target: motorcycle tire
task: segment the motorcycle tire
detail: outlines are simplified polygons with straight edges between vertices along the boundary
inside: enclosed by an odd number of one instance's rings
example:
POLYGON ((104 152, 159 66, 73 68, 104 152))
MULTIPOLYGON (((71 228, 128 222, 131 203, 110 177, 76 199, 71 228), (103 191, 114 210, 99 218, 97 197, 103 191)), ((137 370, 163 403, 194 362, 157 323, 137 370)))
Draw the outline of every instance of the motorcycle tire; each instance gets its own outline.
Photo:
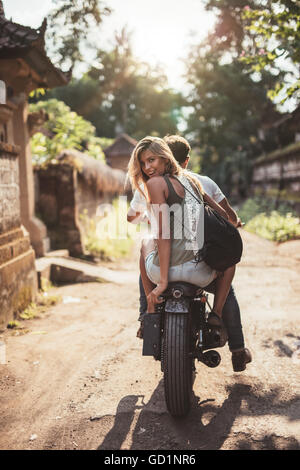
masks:
POLYGON ((194 360, 191 353, 191 319, 189 314, 171 313, 165 312, 165 322, 163 346, 164 391, 167 408, 171 415, 175 417, 182 417, 188 414, 191 404, 192 393, 194 374, 194 360))

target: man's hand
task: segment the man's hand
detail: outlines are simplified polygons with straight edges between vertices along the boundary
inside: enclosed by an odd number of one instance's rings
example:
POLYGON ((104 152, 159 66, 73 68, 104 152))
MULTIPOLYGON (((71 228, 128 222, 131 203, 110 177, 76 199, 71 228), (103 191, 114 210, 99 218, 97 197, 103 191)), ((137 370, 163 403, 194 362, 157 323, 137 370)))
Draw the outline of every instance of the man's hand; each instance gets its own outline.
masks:
POLYGON ((236 228, 241 227, 244 225, 239 217, 238 217, 236 222, 235 225, 236 228))
POLYGON ((223 199, 223 200, 219 202, 219 204, 226 212, 228 216, 229 220, 236 228, 241 227, 244 225, 241 220, 238 216, 235 210, 231 207, 226 198, 223 199))

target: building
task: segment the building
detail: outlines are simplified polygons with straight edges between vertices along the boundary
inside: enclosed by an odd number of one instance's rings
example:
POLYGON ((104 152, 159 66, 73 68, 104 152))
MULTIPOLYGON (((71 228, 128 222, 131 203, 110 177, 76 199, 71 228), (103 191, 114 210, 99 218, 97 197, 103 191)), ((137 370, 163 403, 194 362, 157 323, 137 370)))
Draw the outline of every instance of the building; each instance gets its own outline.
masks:
POLYGON ((300 118, 300 105, 293 112, 280 115, 276 119, 264 125, 264 131, 261 135, 263 142, 267 139, 273 142, 274 147, 271 151, 267 151, 253 162, 253 169, 251 187, 253 194, 262 194, 266 197, 270 197, 276 200, 278 204, 281 202, 287 203, 300 215, 300 118))
POLYGON ((127 171, 128 164, 131 154, 137 143, 137 141, 124 133, 118 136, 111 146, 105 149, 104 152, 106 158, 107 164, 113 168, 122 170, 127 171))
POLYGON ((253 162, 253 170, 251 187, 253 194, 262 194, 266 197, 271 197, 275 199, 279 202, 288 202, 299 215, 300 212, 300 142, 293 143, 261 156, 253 162))
POLYGON ((34 215, 34 193, 33 174, 30 149, 30 131, 29 127, 28 98, 29 93, 38 88, 51 88, 64 85, 68 82, 69 77, 54 66, 46 55, 44 38, 46 27, 46 21, 36 30, 10 21, 5 18, 2 1, 0 0, 0 327, 6 325, 16 312, 21 311, 35 297, 36 287, 35 254, 41 257, 47 250, 47 233, 45 225, 34 215))

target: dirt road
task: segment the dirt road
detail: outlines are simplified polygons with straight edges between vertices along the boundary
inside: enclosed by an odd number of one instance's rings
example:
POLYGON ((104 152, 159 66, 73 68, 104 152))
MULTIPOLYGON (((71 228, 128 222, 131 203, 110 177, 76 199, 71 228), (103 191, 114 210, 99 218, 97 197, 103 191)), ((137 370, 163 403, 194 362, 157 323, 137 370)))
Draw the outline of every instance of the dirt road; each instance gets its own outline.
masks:
MULTIPOLYGON (((199 363, 194 388, 194 401, 191 412, 185 420, 176 421, 169 416, 164 402, 163 383, 160 364, 149 357, 141 357, 141 341, 136 338, 138 302, 138 284, 109 284, 89 283, 65 286, 55 289, 67 302, 73 299, 72 303, 61 303, 51 308, 41 318, 26 322, 28 334, 16 336, 9 329, 0 335, 0 339, 6 343, 7 365, 0 365, 0 449, 7 449, 192 449, 299 449, 300 432, 299 357, 297 353, 300 337, 299 325, 300 282, 300 241, 290 242, 280 247, 244 232, 245 251, 244 258, 237 270, 234 284, 241 308, 246 342, 255 358, 244 373, 232 373, 231 356, 227 346, 221 349, 222 361, 218 369, 209 369, 199 363)), ((125 265, 114 266, 138 277, 136 256, 125 265)))

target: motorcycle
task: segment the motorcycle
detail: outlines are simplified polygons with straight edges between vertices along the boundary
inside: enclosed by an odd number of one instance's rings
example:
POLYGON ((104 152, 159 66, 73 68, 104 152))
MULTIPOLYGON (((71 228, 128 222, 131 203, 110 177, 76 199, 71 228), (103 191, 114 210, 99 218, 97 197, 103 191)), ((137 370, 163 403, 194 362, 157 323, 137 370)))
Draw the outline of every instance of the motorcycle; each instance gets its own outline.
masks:
POLYGON ((144 314, 143 347, 143 356, 152 356, 161 363, 161 367, 164 377, 164 388, 166 404, 170 414, 175 417, 182 417, 188 414, 191 404, 193 385, 196 371, 195 359, 209 367, 214 368, 221 363, 221 355, 213 349, 224 346, 227 340, 226 333, 210 326, 207 321, 209 313, 207 306, 211 309, 208 300, 208 296, 202 288, 185 282, 174 282, 169 284, 167 289, 162 295, 163 302, 156 305, 156 314, 144 314))

